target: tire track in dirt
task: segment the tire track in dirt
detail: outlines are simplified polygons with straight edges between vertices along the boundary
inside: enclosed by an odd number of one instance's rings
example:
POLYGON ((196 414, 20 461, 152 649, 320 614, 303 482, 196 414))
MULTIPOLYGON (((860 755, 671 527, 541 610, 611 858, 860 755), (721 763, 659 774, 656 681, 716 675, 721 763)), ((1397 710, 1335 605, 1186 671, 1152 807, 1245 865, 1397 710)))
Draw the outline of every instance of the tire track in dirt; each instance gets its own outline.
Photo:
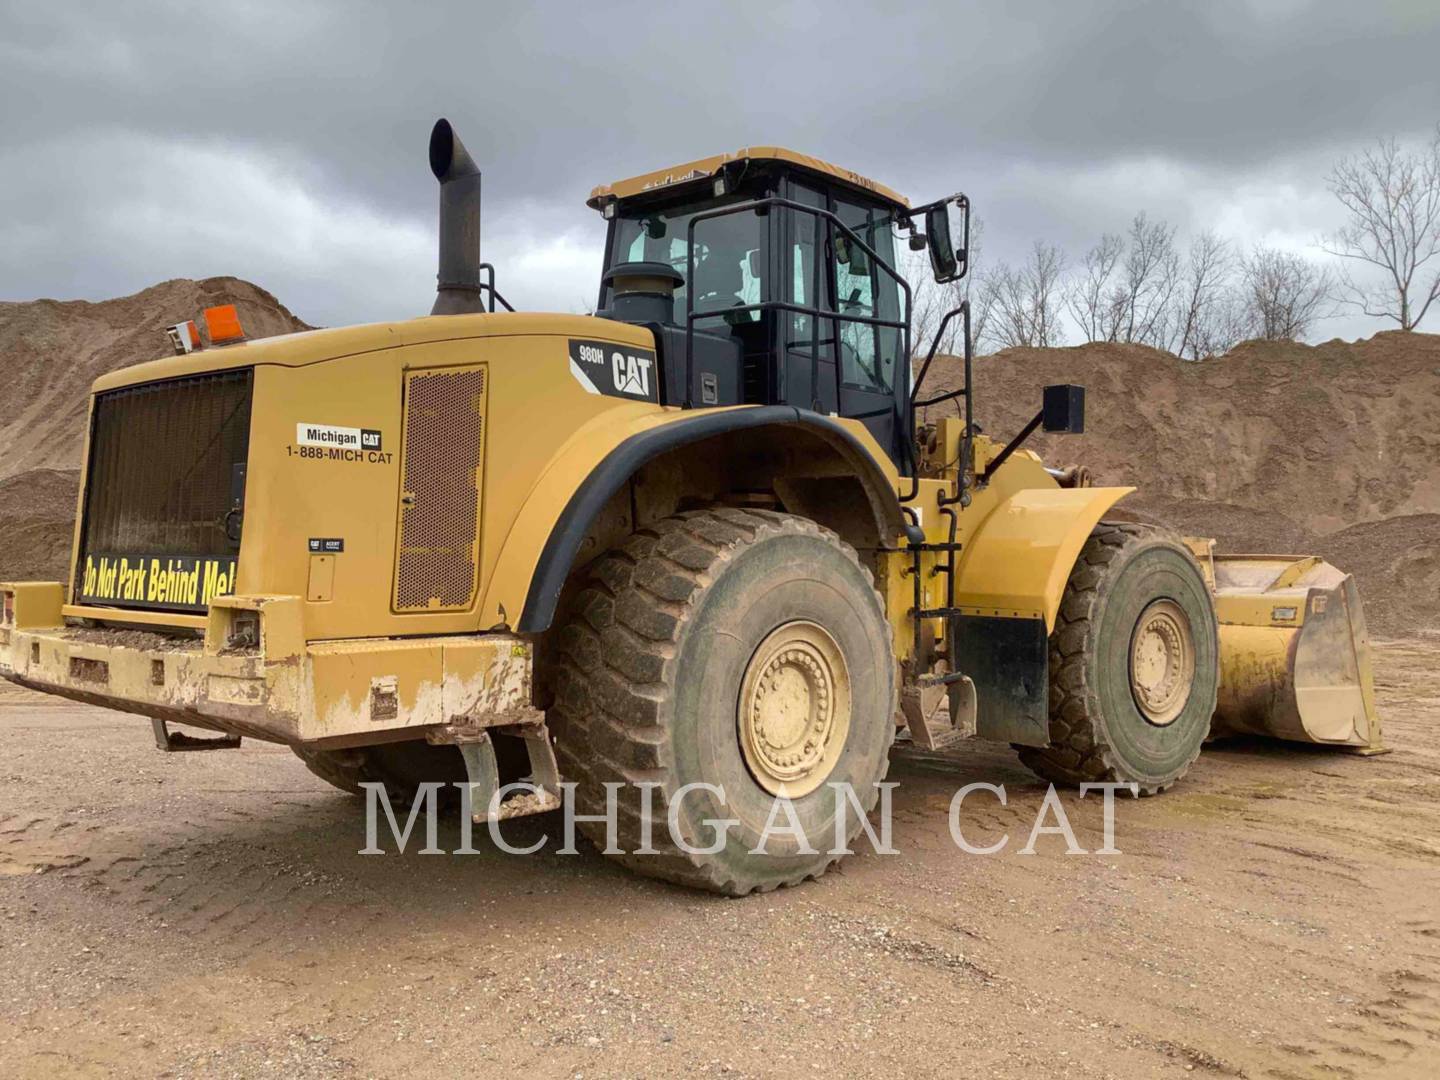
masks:
MULTIPOLYGON (((142 722, 93 710, 0 706, 8 782, 0 786, 0 858, 28 864, 59 853, 85 862, 0 879, 0 1057, 8 1073, 252 1074, 270 1060, 294 1074, 393 1075, 475 1068, 533 1074, 791 1076, 814 1067, 891 1076, 924 1061, 993 1076, 1243 1075, 1255 1078, 1428 1077, 1440 1053, 1440 928, 1437 860, 1407 844, 1431 831, 1440 757, 1434 690, 1440 647, 1382 650, 1382 710, 1395 753, 1371 760, 1253 746, 1211 748, 1186 781, 1162 798, 1116 802, 1117 856, 1065 856, 1062 837, 1040 837, 1037 856, 1020 856, 1045 793, 1005 748, 976 748, 957 762, 895 761, 894 856, 857 855, 817 884, 730 904, 630 878, 592 852, 559 858, 558 820, 517 825, 514 841, 551 837, 545 854, 520 860, 483 848, 478 858, 360 857, 364 805, 313 782, 288 752, 253 745, 227 754, 157 755, 142 722), (1006 785, 1007 806, 982 790, 965 799, 961 826, 976 845, 1011 838, 999 856, 964 855, 948 834, 950 796, 977 779, 1006 785)), ((1081 846, 1100 846, 1103 805, 1061 794, 1081 846)))

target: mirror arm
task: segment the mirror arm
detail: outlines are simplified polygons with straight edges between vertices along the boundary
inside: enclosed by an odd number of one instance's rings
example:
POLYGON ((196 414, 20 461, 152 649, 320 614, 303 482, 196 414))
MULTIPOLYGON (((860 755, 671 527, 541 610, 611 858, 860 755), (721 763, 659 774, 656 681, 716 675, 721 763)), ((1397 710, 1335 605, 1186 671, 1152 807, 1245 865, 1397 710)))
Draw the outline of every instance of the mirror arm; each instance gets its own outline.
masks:
POLYGON ((1000 452, 986 467, 977 479, 977 487, 984 487, 993 475, 1024 442, 1038 429, 1043 421, 1045 414, 1043 408, 1025 426, 1000 452))

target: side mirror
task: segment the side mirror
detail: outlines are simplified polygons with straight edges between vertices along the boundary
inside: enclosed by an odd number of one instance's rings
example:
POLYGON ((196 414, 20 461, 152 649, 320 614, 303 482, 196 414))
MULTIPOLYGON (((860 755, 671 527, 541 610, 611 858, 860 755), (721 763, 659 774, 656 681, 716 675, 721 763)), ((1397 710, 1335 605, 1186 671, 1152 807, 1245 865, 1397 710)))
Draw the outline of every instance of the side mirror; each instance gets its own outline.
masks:
POLYGON ((1042 429, 1048 433, 1084 434, 1085 390, 1083 386, 1067 384, 1044 386, 1042 404, 1042 429))
POLYGON ((977 485, 983 489, 993 475, 1039 427, 1048 433, 1083 434, 1085 389, 1081 385, 1059 384, 1044 387, 1041 411, 1034 416, 1017 435, 1006 444, 977 478, 977 485))
POLYGON ((969 203, 965 196, 959 195, 930 206, 925 212, 926 239, 934 278, 937 283, 945 283, 963 278, 968 269, 969 203), (952 206, 959 219, 960 244, 957 249, 952 231, 952 206))

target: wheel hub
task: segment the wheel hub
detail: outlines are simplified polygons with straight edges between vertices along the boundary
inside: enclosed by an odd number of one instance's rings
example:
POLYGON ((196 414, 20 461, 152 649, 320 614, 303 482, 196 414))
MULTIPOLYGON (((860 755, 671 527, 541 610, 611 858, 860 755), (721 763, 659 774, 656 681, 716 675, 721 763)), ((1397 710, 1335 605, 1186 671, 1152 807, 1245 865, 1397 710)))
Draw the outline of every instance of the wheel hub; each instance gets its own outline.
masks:
POLYGON ((831 772, 842 751, 850 725, 850 682, 843 655, 831 635, 815 623, 799 621, 782 625, 767 636, 754 653, 742 681, 737 720, 741 750, 749 770, 762 788, 774 794, 796 798, 817 789, 831 772))
POLYGON ((1179 604, 1167 599, 1152 602, 1141 614, 1132 633, 1130 655, 1130 684, 1137 708, 1150 723, 1160 726, 1169 725, 1179 716, 1188 701, 1196 670, 1195 649, 1189 618, 1179 604))

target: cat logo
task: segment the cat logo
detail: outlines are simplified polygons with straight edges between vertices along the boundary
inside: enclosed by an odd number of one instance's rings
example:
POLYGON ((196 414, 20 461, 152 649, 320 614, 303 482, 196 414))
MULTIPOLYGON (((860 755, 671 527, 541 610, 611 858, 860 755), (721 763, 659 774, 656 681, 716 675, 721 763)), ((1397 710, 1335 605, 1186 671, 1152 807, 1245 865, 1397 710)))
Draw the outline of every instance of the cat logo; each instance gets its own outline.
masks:
POLYGON ((612 353, 611 360, 613 379, 616 390, 627 396, 650 397, 649 374, 654 361, 647 357, 627 354, 617 350, 612 353))
POLYGON ((658 402, 656 379, 656 354, 652 351, 606 342, 570 339, 569 344, 569 364, 572 375, 587 393, 641 401, 658 402))

